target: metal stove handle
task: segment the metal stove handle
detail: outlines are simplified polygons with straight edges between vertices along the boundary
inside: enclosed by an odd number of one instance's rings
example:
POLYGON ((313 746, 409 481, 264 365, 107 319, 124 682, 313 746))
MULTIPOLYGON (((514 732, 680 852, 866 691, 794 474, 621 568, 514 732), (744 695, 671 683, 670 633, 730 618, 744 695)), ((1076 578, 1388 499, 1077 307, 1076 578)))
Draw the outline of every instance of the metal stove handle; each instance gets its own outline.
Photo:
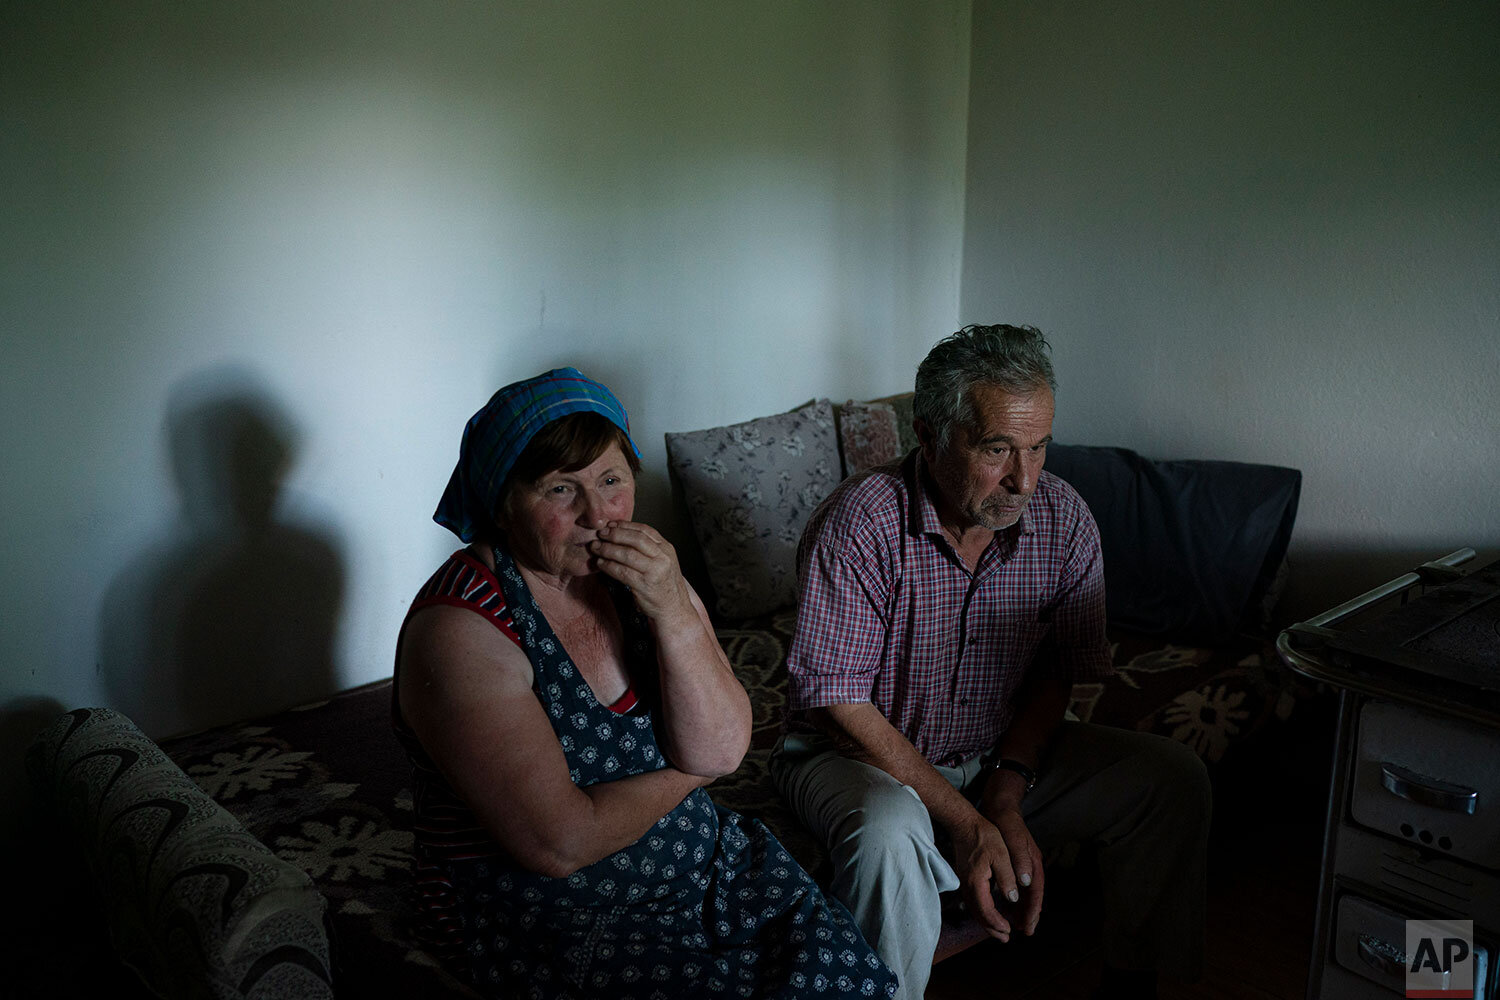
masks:
POLYGON ((1378 972, 1390 977, 1404 979, 1406 972, 1405 951, 1371 934, 1362 933, 1357 936, 1357 954, 1364 963, 1378 972))
POLYGON ((1382 785, 1394 795, 1429 807, 1472 815, 1476 811, 1478 792, 1474 789, 1422 775, 1390 762, 1382 762, 1382 785))

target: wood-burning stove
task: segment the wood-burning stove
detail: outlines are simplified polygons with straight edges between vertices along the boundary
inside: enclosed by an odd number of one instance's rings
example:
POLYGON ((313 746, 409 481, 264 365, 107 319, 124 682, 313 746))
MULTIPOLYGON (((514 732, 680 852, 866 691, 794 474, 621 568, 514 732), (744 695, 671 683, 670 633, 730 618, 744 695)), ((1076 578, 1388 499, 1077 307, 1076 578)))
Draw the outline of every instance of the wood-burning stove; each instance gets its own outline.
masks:
POLYGON ((1288 666, 1341 691, 1336 750, 1324 847, 1315 942, 1307 996, 1312 1000, 1404 996, 1410 956, 1405 953, 1407 920, 1472 920, 1476 969, 1474 998, 1497 1000, 1495 960, 1500 943, 1500 562, 1464 577, 1454 568, 1475 554, 1462 549, 1282 633, 1277 645, 1288 666), (1401 605, 1372 618, 1368 610, 1386 601, 1401 605), (1337 628, 1362 616, 1361 624, 1337 628))

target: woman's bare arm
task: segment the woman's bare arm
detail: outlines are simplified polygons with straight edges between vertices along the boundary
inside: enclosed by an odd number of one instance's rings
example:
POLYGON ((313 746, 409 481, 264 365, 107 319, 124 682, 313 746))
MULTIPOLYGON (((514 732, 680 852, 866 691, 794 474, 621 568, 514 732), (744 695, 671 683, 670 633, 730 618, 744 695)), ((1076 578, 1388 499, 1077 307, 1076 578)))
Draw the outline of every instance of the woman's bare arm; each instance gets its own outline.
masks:
POLYGON ((735 771, 749 746, 751 719, 749 699, 716 638, 703 603, 681 574, 673 547, 648 525, 632 522, 614 522, 602 529, 592 549, 599 560, 600 570, 629 587, 637 605, 650 622, 658 646, 664 735, 670 760, 681 770, 711 778, 735 771))
POLYGON ((398 693, 402 714, 431 758, 488 831, 525 869, 561 877, 630 845, 706 780, 673 767, 581 788, 572 782, 565 756, 541 704, 531 688, 532 670, 524 652, 486 620, 465 609, 437 606, 417 612, 408 623, 402 649, 398 693))

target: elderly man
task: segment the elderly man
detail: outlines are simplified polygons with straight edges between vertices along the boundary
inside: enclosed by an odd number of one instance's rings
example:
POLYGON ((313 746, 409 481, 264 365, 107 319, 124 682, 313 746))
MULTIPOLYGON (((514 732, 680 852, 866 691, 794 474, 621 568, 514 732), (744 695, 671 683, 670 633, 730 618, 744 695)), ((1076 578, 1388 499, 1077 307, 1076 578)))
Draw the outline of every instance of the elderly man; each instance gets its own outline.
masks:
POLYGON ((1047 342, 1034 327, 970 326, 938 343, 918 368, 913 408, 920 447, 899 463, 850 477, 824 502, 808 524, 799 550, 800 606, 789 661, 791 692, 787 732, 770 765, 778 787, 831 854, 833 893, 848 905, 872 946, 901 979, 901 997, 922 998, 941 927, 939 894, 959 889, 965 910, 999 940, 1034 932, 1043 909, 1045 852, 1069 842, 1093 845, 1104 885, 1105 996, 1153 996, 1158 969, 1192 980, 1201 968, 1205 851, 1211 799, 1205 770, 1191 750, 1153 735, 1063 720, 1072 683, 1103 677, 1113 669, 1105 633, 1103 570, 1097 528, 1084 502, 1068 484, 1042 470, 1053 418, 1055 385, 1047 342))

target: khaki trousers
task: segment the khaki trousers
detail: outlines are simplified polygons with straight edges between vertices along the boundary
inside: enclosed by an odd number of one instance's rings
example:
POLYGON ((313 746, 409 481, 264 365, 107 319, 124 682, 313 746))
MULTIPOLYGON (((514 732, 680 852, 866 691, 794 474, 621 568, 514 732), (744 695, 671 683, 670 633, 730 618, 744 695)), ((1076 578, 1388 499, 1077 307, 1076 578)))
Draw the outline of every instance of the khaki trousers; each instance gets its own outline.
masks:
MULTIPOLYGON (((1036 784, 1022 805, 1030 831, 1049 860, 1066 844, 1088 844, 1096 850, 1104 892, 1104 943, 1106 962, 1120 969, 1156 969, 1191 982, 1202 974, 1207 840, 1212 797, 1204 764, 1188 747, 1161 736, 1071 721, 1059 726, 1036 784)), ((957 889, 960 882, 941 851, 929 815, 914 791, 879 769, 839 755, 825 736, 788 734, 774 751, 768 768, 777 786, 802 821, 826 847, 832 864, 831 893, 847 905, 874 950, 900 978, 898 997, 921 1000, 941 927, 939 893, 957 889)), ((974 802, 982 789, 982 755, 937 771, 974 802)))

